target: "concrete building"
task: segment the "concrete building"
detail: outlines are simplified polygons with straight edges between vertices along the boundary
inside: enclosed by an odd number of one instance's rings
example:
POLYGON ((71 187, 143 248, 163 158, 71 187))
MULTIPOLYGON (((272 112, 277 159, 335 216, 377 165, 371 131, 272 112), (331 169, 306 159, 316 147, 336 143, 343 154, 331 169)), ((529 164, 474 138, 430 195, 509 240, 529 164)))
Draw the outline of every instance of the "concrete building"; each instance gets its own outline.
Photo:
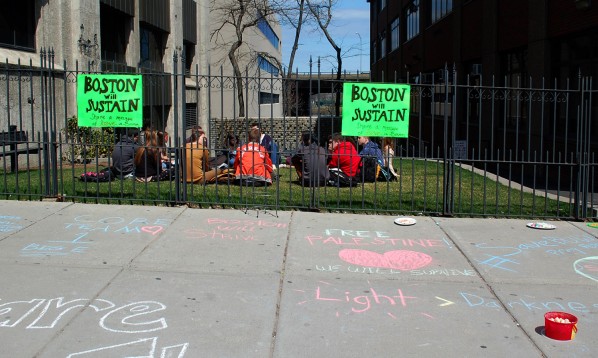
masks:
MULTIPOLYGON (((222 5, 223 1, 203 0, 69 0, 46 1, 24 0, 16 2, 3 1, 0 5, 0 58, 6 74, 0 90, 0 127, 4 128, 21 120, 19 127, 32 133, 45 127, 40 123, 50 109, 55 122, 51 124, 59 130, 67 118, 77 114, 76 86, 72 85, 78 72, 140 73, 144 75, 144 126, 165 129, 175 135, 174 122, 178 121, 178 133, 182 138, 185 129, 197 123, 208 129, 210 118, 235 116, 236 97, 228 86, 232 76, 226 50, 211 35, 214 29, 221 27, 220 36, 226 38, 233 35, 231 28, 217 22, 223 20, 214 14, 213 4, 222 5), (52 86, 45 89, 41 68, 52 67, 52 86), (8 77, 21 76, 26 73, 32 77, 30 85, 21 81, 6 81, 8 77), (47 102, 46 95, 52 95, 51 108, 47 102), (223 82, 209 74, 226 77, 223 82)), ((267 15, 245 33, 243 52, 239 57, 240 66, 253 77, 266 76, 278 80, 280 75, 274 61, 264 62, 262 53, 269 55, 271 59, 281 59, 280 27, 274 17, 267 15)), ((280 115, 280 86, 272 86, 273 90, 260 90, 259 86, 249 86, 243 89, 246 99, 247 116, 257 116, 260 111, 280 115)), ((250 13, 254 18, 260 14, 250 13)))

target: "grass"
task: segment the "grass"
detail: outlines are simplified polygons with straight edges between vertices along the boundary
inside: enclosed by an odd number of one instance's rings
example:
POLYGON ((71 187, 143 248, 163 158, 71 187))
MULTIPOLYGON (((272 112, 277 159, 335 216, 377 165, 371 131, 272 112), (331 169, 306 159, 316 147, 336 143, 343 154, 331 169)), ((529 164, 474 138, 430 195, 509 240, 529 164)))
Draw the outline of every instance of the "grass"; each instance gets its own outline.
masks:
MULTIPOLYGON (((444 186, 443 182, 444 164, 437 160, 395 159, 395 169, 401 173, 400 181, 367 183, 351 188, 324 187, 312 189, 299 186, 294 168, 280 168, 278 180, 270 187, 263 188, 243 187, 231 184, 192 185, 173 182, 161 182, 141 183, 130 180, 117 180, 105 183, 80 182, 77 177, 85 171, 95 171, 100 168, 94 165, 66 167, 48 177, 39 169, 14 173, 0 170, 0 195, 5 199, 28 200, 40 200, 45 197, 60 197, 64 200, 77 202, 131 204, 150 205, 167 205, 186 204, 199 207, 233 208, 256 207, 287 209, 316 210, 342 212, 372 212, 384 214, 414 214, 443 215, 444 186)), ((452 189, 454 200, 450 210, 451 215, 460 216, 526 217, 555 217, 568 218, 572 217, 573 204, 554 200, 522 191, 520 186, 514 183, 510 186, 503 185, 492 179, 491 175, 480 175, 459 167, 455 167, 455 181, 452 189)))

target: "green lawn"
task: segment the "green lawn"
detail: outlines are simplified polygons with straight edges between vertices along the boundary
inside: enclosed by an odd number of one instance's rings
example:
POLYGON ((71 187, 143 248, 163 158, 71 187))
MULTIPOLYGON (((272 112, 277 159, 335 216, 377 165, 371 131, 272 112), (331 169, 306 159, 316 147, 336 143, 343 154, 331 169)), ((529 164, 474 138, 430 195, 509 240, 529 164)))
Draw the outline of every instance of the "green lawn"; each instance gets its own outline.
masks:
MULTIPOLYGON (((435 215, 443 213, 443 198, 444 194, 443 175, 444 170, 442 162, 431 160, 395 159, 395 169, 402 174, 398 182, 367 183, 351 188, 322 187, 312 190, 299 186, 294 168, 280 168, 279 179, 270 187, 263 188, 241 187, 231 184, 191 185, 173 182, 161 182, 141 183, 130 180, 101 183, 80 182, 77 178, 83 171, 96 171, 96 165, 70 166, 55 174, 56 182, 39 170, 21 171, 16 174, 0 170, 0 196, 4 199, 27 200, 39 200, 47 196, 59 196, 68 201, 82 202, 157 205, 187 204, 200 207, 276 207, 280 210, 307 209, 327 211, 358 212, 374 212, 384 214, 424 214, 435 215)), ((497 183, 491 175, 483 176, 455 166, 455 171, 453 216, 534 217, 572 217, 573 205, 566 202, 558 202, 545 197, 522 192, 518 184, 514 183, 510 187, 497 183)))

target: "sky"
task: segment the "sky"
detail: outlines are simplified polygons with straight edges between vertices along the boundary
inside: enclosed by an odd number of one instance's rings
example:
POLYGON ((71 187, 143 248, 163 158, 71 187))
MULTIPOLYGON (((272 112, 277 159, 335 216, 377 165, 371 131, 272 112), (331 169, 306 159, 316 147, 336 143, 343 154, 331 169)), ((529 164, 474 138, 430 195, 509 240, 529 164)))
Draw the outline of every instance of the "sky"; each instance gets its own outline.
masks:
MULTIPOLYGON (((333 12, 333 19, 329 28, 332 38, 342 48, 343 70, 353 73, 360 71, 369 71, 369 25, 369 10, 370 4, 365 0, 339 0, 336 8, 333 12)), ((317 60, 320 56, 321 71, 327 73, 336 71, 336 53, 325 37, 320 32, 310 28, 303 28, 299 43, 299 47, 295 57, 293 67, 300 72, 309 72, 309 60, 311 55, 313 62, 313 73, 317 72, 317 60)), ((284 67, 288 66, 292 44, 295 34, 294 27, 282 25, 282 39, 283 61, 284 67)))

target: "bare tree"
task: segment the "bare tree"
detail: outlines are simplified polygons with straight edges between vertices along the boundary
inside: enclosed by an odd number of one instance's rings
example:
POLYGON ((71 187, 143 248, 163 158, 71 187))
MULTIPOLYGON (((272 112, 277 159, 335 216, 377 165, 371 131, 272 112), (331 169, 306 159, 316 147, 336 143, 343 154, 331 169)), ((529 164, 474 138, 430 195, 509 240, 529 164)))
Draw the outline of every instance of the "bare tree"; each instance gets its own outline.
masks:
POLYGON ((342 49, 334 40, 329 32, 329 28, 331 25, 333 17, 332 14, 339 0, 306 0, 307 6, 316 23, 336 53, 337 67, 336 79, 338 84, 335 87, 335 92, 336 96, 335 107, 336 115, 338 116, 340 112, 340 83, 342 72, 342 49))
POLYGON ((243 79, 239 60, 247 56, 255 55, 256 53, 245 40, 245 35, 249 30, 257 27, 259 22, 275 15, 278 10, 269 0, 211 0, 211 16, 213 16, 213 22, 219 25, 211 31, 210 37, 213 43, 219 46, 224 46, 228 48, 227 57, 231 64, 236 82, 236 91, 239 104, 239 110, 238 114, 241 118, 245 116, 245 102, 243 92, 243 79))
POLYGON ((296 0, 292 1, 286 0, 278 0, 278 13, 281 24, 289 26, 295 29, 295 33, 288 62, 288 68, 283 77, 284 84, 283 99, 285 113, 290 116, 296 105, 297 87, 293 80, 293 73, 294 59, 298 50, 301 33, 304 25, 308 22, 311 17, 305 6, 306 0, 296 0))
POLYGON ((293 72, 294 59, 299 47, 299 41, 303 25, 309 20, 309 12, 306 12, 306 8, 305 6, 306 0, 299 0, 289 1, 281 0, 280 3, 285 3, 285 6, 278 6, 278 13, 281 23, 291 26, 295 29, 295 35, 291 49, 288 66, 287 77, 291 76, 293 72))

